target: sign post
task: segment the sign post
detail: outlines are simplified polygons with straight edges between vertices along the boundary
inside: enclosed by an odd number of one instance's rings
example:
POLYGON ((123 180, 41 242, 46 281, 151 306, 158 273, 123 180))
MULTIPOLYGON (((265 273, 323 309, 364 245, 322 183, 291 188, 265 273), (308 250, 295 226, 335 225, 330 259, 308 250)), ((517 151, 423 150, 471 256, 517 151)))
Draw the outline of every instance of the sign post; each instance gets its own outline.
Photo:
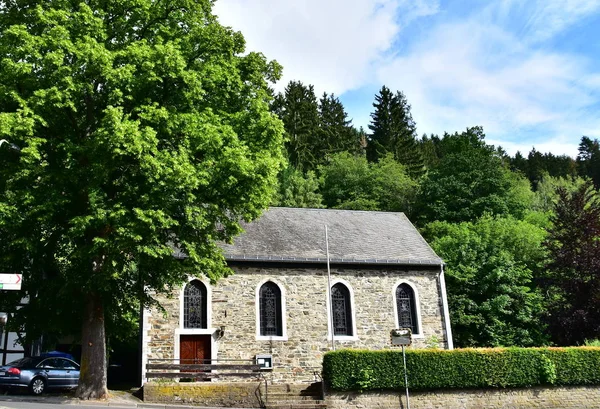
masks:
POLYGON ((21 290, 22 278, 22 274, 0 274, 0 290, 21 290))
POLYGON ((407 409, 410 409, 407 370, 405 350, 405 346, 410 346, 412 339, 412 330, 409 328, 402 328, 398 329, 393 329, 391 332, 391 342, 392 346, 401 346, 402 348, 404 367, 406 393, 407 409))

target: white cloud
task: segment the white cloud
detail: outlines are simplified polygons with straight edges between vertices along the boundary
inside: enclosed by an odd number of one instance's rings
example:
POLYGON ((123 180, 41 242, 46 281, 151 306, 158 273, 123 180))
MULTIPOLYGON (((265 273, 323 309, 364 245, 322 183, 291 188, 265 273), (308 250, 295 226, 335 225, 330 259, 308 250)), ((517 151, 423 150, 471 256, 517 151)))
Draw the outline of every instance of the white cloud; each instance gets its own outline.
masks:
POLYGON ((403 90, 412 106, 412 112, 420 133, 437 133, 460 131, 469 126, 482 125, 487 135, 512 154, 518 149, 529 151, 534 144, 538 150, 550 149, 557 154, 576 155, 579 138, 584 134, 599 136, 600 118, 596 112, 590 113, 590 107, 598 103, 597 94, 600 89, 599 73, 592 72, 590 61, 581 56, 547 51, 532 47, 529 42, 479 15, 469 19, 437 26, 425 37, 412 44, 406 53, 389 61, 377 70, 378 80, 393 89, 403 90), (524 142, 523 135, 538 134, 535 140, 524 142))
POLYGON ((406 0, 302 0, 291 1, 272 0, 221 0, 216 3, 214 12, 218 15, 222 23, 241 31, 246 38, 249 50, 261 51, 270 59, 275 59, 284 66, 284 75, 279 84, 280 90, 291 80, 300 80, 314 85, 318 93, 325 91, 340 94, 348 90, 360 87, 371 80, 372 69, 380 60, 382 55, 389 50, 400 30, 402 22, 409 18, 415 18, 433 13, 437 10, 437 1, 419 0, 414 2, 406 0), (404 11, 400 20, 396 18, 400 8, 404 11))
MULTIPOLYGON (((277 87, 281 90, 291 79, 314 85, 318 94, 324 91, 342 94, 348 90, 378 88, 383 84, 406 93, 420 133, 438 133, 460 131, 469 126, 483 125, 488 138, 512 153, 518 149, 528 152, 534 144, 538 150, 575 155, 581 134, 600 138, 600 110, 591 107, 600 105, 600 72, 594 72, 591 61, 581 55, 547 50, 545 41, 569 28, 575 27, 591 15, 600 12, 600 0, 496 0, 481 7, 464 10, 467 15, 459 20, 437 0, 217 0, 214 11, 223 23, 241 31, 247 40, 248 50, 262 51, 269 59, 277 59, 284 67, 284 77, 277 87), (418 31, 419 35, 402 29, 421 18, 428 30, 418 31), (441 15, 449 17, 440 25, 441 15)), ((372 101, 370 97, 352 106, 363 105, 363 112, 352 112, 355 125, 368 125, 372 101)), ((457 7, 454 1, 449 7, 457 7)))
POLYGON ((594 13, 600 10, 600 0, 536 0, 532 3, 535 4, 534 10, 527 22, 526 29, 530 34, 533 40, 539 41, 548 39, 567 28, 579 22, 585 17, 594 13))

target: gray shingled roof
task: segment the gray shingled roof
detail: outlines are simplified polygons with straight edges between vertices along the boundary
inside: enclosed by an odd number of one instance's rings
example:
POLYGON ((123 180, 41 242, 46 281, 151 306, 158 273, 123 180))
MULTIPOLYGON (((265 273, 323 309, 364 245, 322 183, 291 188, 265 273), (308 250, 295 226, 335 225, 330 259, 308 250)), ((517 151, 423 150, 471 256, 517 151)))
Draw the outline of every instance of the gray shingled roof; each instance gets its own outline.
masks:
POLYGON ((389 264, 404 265, 409 264, 438 265, 442 262, 403 213, 318 209, 284 208, 273 207, 266 211, 259 219, 244 225, 245 232, 235 238, 233 245, 222 245, 227 260, 233 261, 250 260, 262 261, 309 262, 321 263, 326 261, 325 224, 328 229, 330 261, 334 263, 389 264))

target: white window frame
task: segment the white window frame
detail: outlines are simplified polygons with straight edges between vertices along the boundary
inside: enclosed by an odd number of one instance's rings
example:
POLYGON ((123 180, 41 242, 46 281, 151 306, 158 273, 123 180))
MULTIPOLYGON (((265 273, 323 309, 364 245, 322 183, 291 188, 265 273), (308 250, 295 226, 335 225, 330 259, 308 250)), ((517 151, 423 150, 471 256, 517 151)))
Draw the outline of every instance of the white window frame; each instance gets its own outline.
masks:
POLYGON ((339 278, 337 279, 332 279, 331 284, 327 291, 327 298, 326 302, 327 310, 327 329, 328 327, 327 339, 331 342, 332 336, 334 341, 358 341, 356 316, 355 301, 353 288, 348 281, 339 278), (338 283, 344 285, 347 289, 350 296, 352 327, 352 336, 344 335, 337 335, 333 336, 332 323, 331 298, 331 288, 338 283))
POLYGON ((209 281, 204 277, 193 276, 188 278, 187 282, 181 287, 179 294, 179 324, 174 333, 174 357, 177 361, 180 357, 180 335, 212 335, 211 340, 211 359, 217 359, 217 345, 216 341, 218 328, 212 328, 212 287, 209 281), (200 281, 206 288, 207 328, 184 328, 184 292, 187 285, 194 280, 200 281))
POLYGON ((413 333, 412 336, 414 338, 424 338, 421 315, 421 310, 419 294, 417 287, 414 283, 404 279, 400 279, 393 287, 392 290, 393 308, 394 314, 393 318, 394 322, 394 328, 398 328, 399 324, 398 319, 397 300, 396 293, 397 287, 403 284, 408 285, 412 289, 414 297, 414 302, 416 310, 415 314, 417 321, 417 327, 418 333, 413 333))
POLYGON ((255 334, 256 340, 263 341, 288 341, 287 326, 286 292, 284 286, 276 280, 271 278, 267 278, 260 281, 255 288, 255 320, 256 332, 255 334), (281 314, 282 336, 265 336, 260 334, 260 289, 266 282, 270 282, 274 284, 279 288, 281 296, 281 314))

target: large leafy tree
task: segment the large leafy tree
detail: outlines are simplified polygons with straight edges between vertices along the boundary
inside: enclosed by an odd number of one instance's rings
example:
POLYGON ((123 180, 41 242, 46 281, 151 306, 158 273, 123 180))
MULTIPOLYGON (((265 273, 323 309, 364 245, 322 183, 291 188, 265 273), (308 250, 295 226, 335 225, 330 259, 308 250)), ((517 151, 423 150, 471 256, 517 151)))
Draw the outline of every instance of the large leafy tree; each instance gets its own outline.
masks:
POLYGON ((548 239, 545 244, 550 253, 550 261, 547 267, 548 274, 544 282, 549 299, 549 327, 553 340, 560 345, 582 344, 585 339, 597 339, 600 332, 600 199, 591 182, 582 185, 572 193, 562 186, 558 190, 559 197, 555 207, 548 239))
POLYGON ((534 278, 539 276, 545 255, 542 243, 546 234, 545 230, 532 224, 512 218, 497 218, 485 216, 476 221, 458 223, 434 222, 425 227, 424 233, 431 240, 432 246, 447 264, 447 286, 450 312, 455 344, 462 347, 503 346, 533 346, 548 343, 542 319, 544 309, 540 292, 534 285, 534 278))
POLYGON ((471 221, 485 214, 522 216, 531 205, 533 198, 528 181, 508 168, 502 156, 493 146, 485 144, 483 131, 481 127, 468 128, 464 133, 446 134, 438 143, 439 162, 421 181, 417 212, 422 224, 438 220, 454 222, 471 221))
POLYGON ((280 172, 277 193, 273 199, 272 204, 273 206, 304 208, 322 208, 322 196, 318 191, 320 186, 314 171, 309 171, 305 174, 299 171, 292 166, 288 166, 280 172))
POLYGON ((374 210, 411 212, 416 190, 416 182, 409 177, 404 166, 395 161, 390 153, 376 163, 369 163, 365 157, 352 155, 346 152, 331 156, 329 163, 320 167, 321 179, 321 191, 324 203, 329 208, 334 208, 360 210, 374 210))
POLYGON ((269 82, 277 79, 281 68, 257 52, 246 53, 243 35, 221 25, 211 11, 211 0, 88 0, 82 3, 64 0, 32 1, 4 1, 0 10, 0 135, 21 147, 21 154, 0 154, 0 265, 6 271, 22 271, 30 302, 19 314, 33 336, 51 327, 79 321, 82 338, 82 371, 77 395, 82 398, 103 397, 106 393, 105 327, 130 309, 134 297, 150 304, 149 291, 167 291, 191 273, 204 274, 214 280, 229 272, 216 241, 227 240, 240 231, 239 220, 253 220, 269 202, 281 160, 283 124, 269 111, 269 82), (184 261, 173 258, 174 247, 187 255, 184 261))

